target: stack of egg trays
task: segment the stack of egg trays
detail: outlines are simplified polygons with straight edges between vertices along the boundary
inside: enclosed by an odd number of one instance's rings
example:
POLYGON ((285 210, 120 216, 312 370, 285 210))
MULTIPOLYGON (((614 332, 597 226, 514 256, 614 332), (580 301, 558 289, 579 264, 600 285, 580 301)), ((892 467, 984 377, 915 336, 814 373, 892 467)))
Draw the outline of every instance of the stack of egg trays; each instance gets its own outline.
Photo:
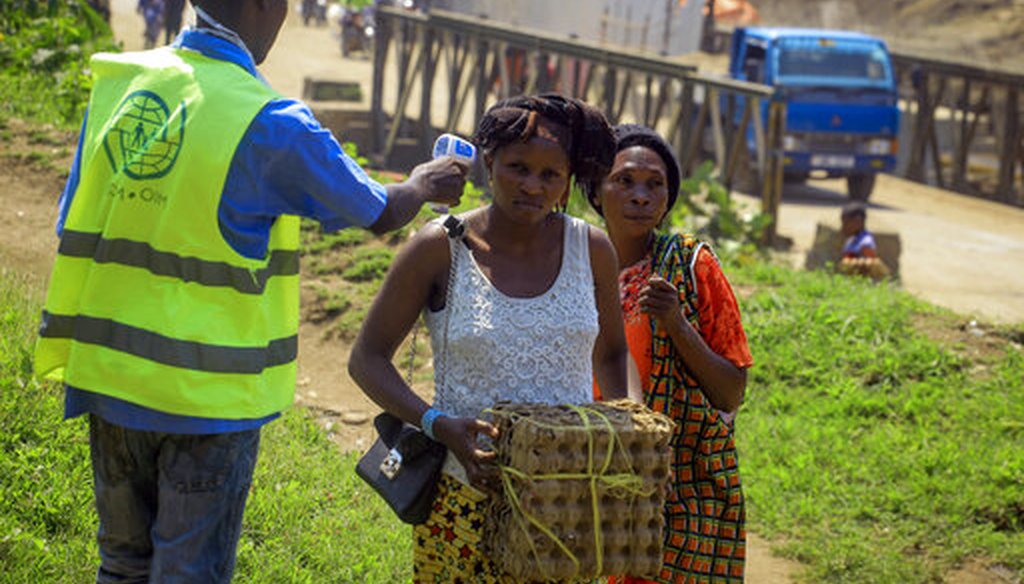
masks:
POLYGON ((584 405, 580 407, 502 403, 491 410, 500 434, 494 446, 503 471, 505 488, 490 504, 484 538, 499 566, 519 581, 586 580, 608 575, 654 576, 663 562, 664 505, 670 475, 672 420, 628 399, 584 405), (632 476, 632 488, 623 488, 617 480, 632 476), (607 479, 589 480, 589 475, 601 475, 607 479), (581 412, 589 420, 589 429, 581 417, 581 412))

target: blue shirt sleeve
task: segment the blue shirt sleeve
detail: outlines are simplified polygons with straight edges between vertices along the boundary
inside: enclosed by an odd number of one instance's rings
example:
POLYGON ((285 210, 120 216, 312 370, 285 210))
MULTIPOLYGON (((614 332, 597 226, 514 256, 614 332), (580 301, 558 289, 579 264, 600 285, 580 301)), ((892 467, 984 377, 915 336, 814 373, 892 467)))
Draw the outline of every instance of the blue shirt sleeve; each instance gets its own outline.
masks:
POLYGON ((254 119, 237 149, 226 179, 219 210, 221 232, 233 248, 245 257, 260 258, 265 256, 270 229, 276 217, 286 214, 303 216, 318 221, 327 232, 353 226, 368 227, 378 219, 388 202, 384 187, 369 177, 359 165, 345 153, 330 131, 321 126, 307 106, 297 100, 281 99, 269 103, 254 119))
POLYGON ((68 178, 59 200, 58 215, 55 228, 58 238, 62 235, 63 230, 71 203, 78 186, 80 173, 82 144, 83 144, 86 125, 86 120, 88 120, 88 112, 86 112, 81 128, 76 152, 68 178))

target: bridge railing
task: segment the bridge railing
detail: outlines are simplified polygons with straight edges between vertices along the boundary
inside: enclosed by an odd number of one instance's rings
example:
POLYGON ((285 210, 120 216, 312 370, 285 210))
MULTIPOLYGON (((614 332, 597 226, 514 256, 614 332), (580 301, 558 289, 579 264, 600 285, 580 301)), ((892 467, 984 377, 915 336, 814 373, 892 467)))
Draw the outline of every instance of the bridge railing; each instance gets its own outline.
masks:
POLYGON ((911 124, 905 162, 904 174, 907 179, 935 184, 941 187, 1024 207, 1024 194, 1016 166, 1024 164, 1024 148, 1021 143, 1021 113, 1020 92, 1024 85, 1024 74, 982 66, 935 59, 894 51, 893 60, 900 86, 902 108, 911 124))
POLYGON ((785 130, 785 104, 773 99, 774 91, 766 86, 700 74, 693 67, 662 56, 626 50, 534 30, 523 30, 478 18, 436 10, 426 14, 385 7, 378 10, 371 105, 372 158, 379 164, 393 166, 398 148, 412 149, 420 160, 427 155, 438 132, 473 133, 489 104, 507 96, 554 91, 583 99, 604 111, 611 123, 641 123, 656 129, 676 148, 684 174, 700 163, 710 151, 724 182, 730 186, 744 172, 762 199, 762 211, 774 218, 766 238, 773 239, 782 185, 781 143, 785 130))

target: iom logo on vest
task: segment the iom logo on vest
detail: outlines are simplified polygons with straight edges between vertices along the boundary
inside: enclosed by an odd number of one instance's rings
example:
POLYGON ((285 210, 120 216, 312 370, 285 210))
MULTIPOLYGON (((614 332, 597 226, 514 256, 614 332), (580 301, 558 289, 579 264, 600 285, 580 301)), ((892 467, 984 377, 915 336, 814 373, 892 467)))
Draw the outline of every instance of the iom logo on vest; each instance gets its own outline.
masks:
POLYGON ((184 131, 186 112, 184 101, 173 114, 163 99, 151 91, 141 90, 131 94, 123 101, 114 117, 114 121, 104 137, 104 148, 114 171, 121 171, 131 179, 146 180, 163 177, 172 169, 181 150, 184 131))

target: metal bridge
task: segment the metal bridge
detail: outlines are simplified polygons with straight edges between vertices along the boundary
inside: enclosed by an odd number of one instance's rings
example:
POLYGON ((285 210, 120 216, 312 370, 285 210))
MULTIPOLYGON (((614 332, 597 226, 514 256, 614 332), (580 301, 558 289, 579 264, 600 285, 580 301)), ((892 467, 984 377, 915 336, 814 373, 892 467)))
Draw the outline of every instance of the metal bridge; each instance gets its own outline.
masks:
MULTIPOLYGON (((600 44, 535 31, 517 30, 486 20, 434 9, 426 14, 383 7, 378 11, 371 104, 371 157, 380 165, 392 166, 398 147, 411 148, 419 159, 429 156, 432 143, 438 132, 451 131, 469 134, 476 128, 486 108, 496 100, 513 95, 553 91, 581 98, 603 110, 611 123, 634 122, 654 127, 675 146, 684 174, 693 169, 704 157, 704 145, 708 143, 726 185, 749 167, 765 213, 776 219, 782 191, 781 141, 784 134, 785 104, 774 100, 772 87, 699 74, 694 67, 660 56, 606 47, 600 44), (745 144, 749 129, 757 145, 752 158, 745 144), (762 103, 769 101, 767 121, 762 114, 762 103), (722 123, 739 118, 739 125, 722 123)), ((774 238, 775 220, 765 238, 774 238)))
MULTIPOLYGON (((654 127, 675 146, 684 174, 711 155, 727 187, 743 174, 762 201, 762 211, 774 219, 765 240, 774 240, 783 182, 782 139, 785 133, 786 108, 771 87, 699 73, 696 68, 670 58, 532 30, 514 29, 500 23, 436 9, 426 14, 385 7, 378 10, 371 107, 371 157, 380 165, 394 166, 397 149, 411 150, 418 160, 429 155, 433 139, 444 130, 471 135, 489 104, 511 95, 555 91, 583 99, 603 110, 611 123, 634 122, 654 127), (746 136, 753 136, 753 156, 746 146, 746 136)), ((1024 74, 935 59, 894 51, 893 58, 900 89, 900 105, 904 115, 900 161, 896 172, 907 179, 1024 207, 1024 186, 1016 165, 1024 163, 1024 148, 1021 143, 1020 89, 1024 84, 1024 74)), ((721 49, 731 31, 717 28, 708 46, 721 49)))

